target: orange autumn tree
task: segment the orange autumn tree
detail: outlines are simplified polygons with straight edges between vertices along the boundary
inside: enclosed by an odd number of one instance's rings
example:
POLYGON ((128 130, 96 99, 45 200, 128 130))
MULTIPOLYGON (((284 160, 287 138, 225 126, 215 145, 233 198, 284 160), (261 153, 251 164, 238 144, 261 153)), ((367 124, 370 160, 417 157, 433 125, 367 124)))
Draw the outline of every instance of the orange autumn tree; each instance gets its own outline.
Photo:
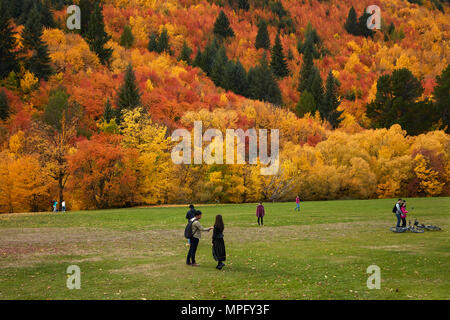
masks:
POLYGON ((117 135, 100 134, 94 136, 89 140, 84 140, 78 143, 78 151, 68 157, 69 170, 71 177, 71 189, 79 203, 80 208, 103 208, 129 206, 135 203, 136 197, 136 173, 131 168, 135 167, 134 163, 137 159, 137 154, 135 150, 131 149, 126 149, 121 146, 121 137, 117 135))

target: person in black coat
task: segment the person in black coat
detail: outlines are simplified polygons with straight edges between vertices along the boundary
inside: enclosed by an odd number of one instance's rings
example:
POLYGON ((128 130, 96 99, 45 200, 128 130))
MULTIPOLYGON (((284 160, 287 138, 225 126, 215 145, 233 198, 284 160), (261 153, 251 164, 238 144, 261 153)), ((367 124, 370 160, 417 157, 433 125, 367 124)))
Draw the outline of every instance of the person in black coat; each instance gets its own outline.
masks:
POLYGON ((224 225, 223 220, 221 215, 217 215, 213 231, 212 242, 213 245, 212 250, 213 255, 214 259, 218 262, 217 269, 221 270, 225 265, 222 261, 226 261, 226 254, 224 240, 223 232, 224 230, 224 225))
MULTIPOLYGON (((193 204, 190 204, 189 206, 189 210, 186 215, 186 218, 188 221, 189 222, 193 217, 194 219, 196 211, 193 204)), ((186 246, 189 246, 190 244, 190 239, 188 239, 187 242, 186 246)))
POLYGON ((195 217, 195 213, 196 211, 193 204, 190 204, 189 207, 190 208, 186 215, 186 218, 188 221, 194 217, 195 217))

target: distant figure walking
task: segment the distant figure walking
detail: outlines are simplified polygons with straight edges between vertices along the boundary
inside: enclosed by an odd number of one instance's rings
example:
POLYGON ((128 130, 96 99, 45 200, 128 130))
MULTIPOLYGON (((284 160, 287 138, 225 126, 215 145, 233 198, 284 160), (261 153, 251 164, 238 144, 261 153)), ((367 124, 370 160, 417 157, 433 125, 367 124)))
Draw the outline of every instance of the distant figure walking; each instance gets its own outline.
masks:
POLYGON ((296 197, 296 209, 295 207, 294 211, 296 210, 300 211, 300 199, 298 195, 296 197))
POLYGON ((222 262, 226 260, 226 252, 225 248, 223 232, 224 230, 224 226, 223 219, 221 215, 217 215, 216 218, 214 227, 213 231, 212 242, 213 247, 212 248, 213 257, 218 263, 216 268, 220 270, 226 265, 222 262))
POLYGON ((66 211, 66 207, 65 200, 63 200, 61 204, 62 204, 62 212, 65 212, 66 211))
POLYGON ((258 221, 258 225, 263 225, 263 218, 265 215, 265 211, 264 207, 261 202, 260 202, 258 206, 257 205, 256 214, 258 221))
POLYGON ((58 212, 58 202, 56 201, 54 201, 53 208, 53 212, 58 212))
POLYGON ((195 257, 198 245, 201 238, 201 232, 208 232, 213 229, 213 227, 207 228, 203 228, 199 221, 200 220, 202 216, 202 212, 200 211, 196 211, 195 216, 195 217, 190 220, 192 223, 191 229, 192 235, 188 238, 190 238, 190 246, 186 262, 187 265, 195 266, 195 267, 199 266, 196 262, 196 261, 195 257))

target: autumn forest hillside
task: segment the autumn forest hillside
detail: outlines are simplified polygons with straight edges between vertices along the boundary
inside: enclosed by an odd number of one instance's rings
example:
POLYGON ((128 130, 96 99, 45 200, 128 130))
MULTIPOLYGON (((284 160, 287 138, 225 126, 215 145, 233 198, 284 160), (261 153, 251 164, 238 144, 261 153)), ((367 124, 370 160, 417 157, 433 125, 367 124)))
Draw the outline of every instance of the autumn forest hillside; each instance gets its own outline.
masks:
POLYGON ((243 202, 292 200, 298 193, 303 200, 377 198, 450 195, 450 148, 449 125, 450 91, 450 3, 445 0, 170 0, 0 0, 0 212, 50 210, 52 200, 65 201, 70 209, 91 209, 153 204, 199 202, 243 202), (196 120, 203 120, 203 129, 260 128, 280 130, 280 170, 275 176, 260 175, 260 165, 176 165, 171 161, 172 133, 177 127, 191 129, 196 120), (376 12, 365 12, 371 4, 380 7, 380 29, 369 29, 366 24, 377 24, 376 12), (81 15, 78 21, 68 7, 75 4, 81 15))

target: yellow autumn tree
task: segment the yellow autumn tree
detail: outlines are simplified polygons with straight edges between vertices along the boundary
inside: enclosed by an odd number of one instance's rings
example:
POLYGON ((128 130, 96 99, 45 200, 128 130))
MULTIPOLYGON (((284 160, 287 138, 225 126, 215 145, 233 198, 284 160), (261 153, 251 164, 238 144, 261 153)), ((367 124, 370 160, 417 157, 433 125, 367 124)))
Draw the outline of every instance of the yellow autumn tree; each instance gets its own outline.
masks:
POLYGON ((421 154, 417 154, 414 160, 415 162, 414 172, 419 180, 419 185, 420 191, 424 192, 428 196, 435 196, 440 195, 444 187, 445 183, 439 181, 439 175, 436 171, 429 167, 429 161, 421 154))
POLYGON ((166 136, 167 128, 153 122, 147 114, 145 114, 142 108, 136 108, 126 112, 123 116, 123 120, 121 124, 121 132, 123 136, 123 145, 128 148, 136 148, 139 152, 138 164, 136 162, 137 170, 141 173, 138 178, 141 197, 143 202, 151 204, 162 203, 168 203, 174 187, 172 176, 173 166, 170 156, 170 139, 166 136))

